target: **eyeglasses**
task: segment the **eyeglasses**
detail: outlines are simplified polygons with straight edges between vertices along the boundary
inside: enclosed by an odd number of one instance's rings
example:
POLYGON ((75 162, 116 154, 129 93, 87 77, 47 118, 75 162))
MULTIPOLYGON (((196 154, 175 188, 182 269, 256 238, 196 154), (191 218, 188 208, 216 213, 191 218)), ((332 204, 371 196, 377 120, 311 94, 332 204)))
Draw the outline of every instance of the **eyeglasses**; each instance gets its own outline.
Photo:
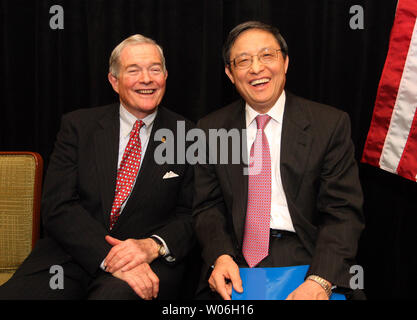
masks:
POLYGON ((257 56, 259 61, 263 64, 269 64, 278 59, 278 53, 282 49, 278 49, 266 48, 264 49, 257 53, 259 54, 253 55, 243 54, 230 61, 229 64, 233 61, 234 66, 239 69, 246 69, 250 67, 252 65, 254 56, 257 56))

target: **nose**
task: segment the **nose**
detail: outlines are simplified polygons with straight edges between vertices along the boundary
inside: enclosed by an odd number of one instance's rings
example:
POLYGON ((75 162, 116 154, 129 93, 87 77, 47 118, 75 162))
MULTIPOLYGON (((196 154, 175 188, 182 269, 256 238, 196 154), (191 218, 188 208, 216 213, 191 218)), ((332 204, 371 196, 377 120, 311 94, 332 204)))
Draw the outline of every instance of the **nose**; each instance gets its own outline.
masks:
POLYGON ((250 69, 252 73, 256 73, 256 74, 261 72, 264 68, 264 64, 260 62, 259 57, 257 56, 253 56, 252 59, 252 63, 250 69))
POLYGON ((144 70, 141 74, 141 75, 140 79, 139 79, 141 83, 150 84, 148 83, 152 82, 152 80, 148 71, 149 70, 144 70))

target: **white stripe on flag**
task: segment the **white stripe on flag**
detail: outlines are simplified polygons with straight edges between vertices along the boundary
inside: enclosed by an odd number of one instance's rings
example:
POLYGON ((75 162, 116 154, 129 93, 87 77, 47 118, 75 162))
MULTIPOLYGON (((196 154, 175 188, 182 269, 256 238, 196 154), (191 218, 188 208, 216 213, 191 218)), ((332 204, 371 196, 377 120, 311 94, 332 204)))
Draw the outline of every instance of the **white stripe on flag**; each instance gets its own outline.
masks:
POLYGON ((417 81, 416 77, 417 73, 417 19, 414 25, 413 33, 408 52, 399 88, 397 97, 388 131, 380 159, 379 163, 381 168, 393 173, 397 173, 397 168, 407 141, 412 124, 417 105, 417 81))

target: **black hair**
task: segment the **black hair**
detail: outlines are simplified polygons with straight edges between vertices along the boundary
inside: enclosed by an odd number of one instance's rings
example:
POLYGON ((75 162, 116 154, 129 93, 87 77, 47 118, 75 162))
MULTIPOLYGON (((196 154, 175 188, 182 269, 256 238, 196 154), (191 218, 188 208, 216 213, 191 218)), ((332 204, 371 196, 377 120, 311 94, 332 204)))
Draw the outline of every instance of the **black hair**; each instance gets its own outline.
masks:
POLYGON ((288 47, 286 42, 277 28, 273 26, 257 21, 248 21, 238 25, 231 30, 224 44, 222 54, 225 65, 230 65, 230 54, 231 48, 236 40, 242 32, 252 29, 258 29, 263 30, 270 33, 275 37, 277 41, 280 46, 283 57, 286 58, 288 54, 288 47))

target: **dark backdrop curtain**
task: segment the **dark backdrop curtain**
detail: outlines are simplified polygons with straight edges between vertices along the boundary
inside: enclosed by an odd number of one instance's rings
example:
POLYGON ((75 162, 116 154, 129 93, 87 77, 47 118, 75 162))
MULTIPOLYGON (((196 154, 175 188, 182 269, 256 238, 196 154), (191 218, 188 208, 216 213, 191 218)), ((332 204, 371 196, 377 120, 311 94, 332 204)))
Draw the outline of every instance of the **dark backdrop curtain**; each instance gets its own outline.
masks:
MULTIPOLYGON (((87 108, 114 102, 118 98, 107 81, 108 59, 114 46, 131 34, 140 33, 155 39, 164 47, 169 73, 167 91, 162 104, 195 121, 206 114, 236 99, 237 94, 225 75, 221 55, 221 48, 226 35, 236 24, 248 20, 260 20, 275 25, 281 30, 289 45, 290 66, 287 81, 287 89, 306 98, 332 105, 349 113, 352 123, 352 136, 356 149, 356 158, 360 159, 370 122, 377 88, 387 52, 390 32, 395 14, 396 0, 130 0, 108 1, 104 0, 31 0, 0 0, 1 81, 0 150, 28 150, 40 152, 47 165, 62 114, 80 108, 87 108), (64 30, 53 30, 49 27, 50 7, 57 4, 64 8, 64 30), (349 8, 354 5, 361 5, 364 10, 364 30, 351 30, 349 8)), ((365 291, 369 299, 417 297, 415 272, 417 265, 415 228, 417 224, 416 183, 360 163, 361 180, 365 195, 365 211, 367 226, 360 243, 358 260, 365 270, 365 291)))

